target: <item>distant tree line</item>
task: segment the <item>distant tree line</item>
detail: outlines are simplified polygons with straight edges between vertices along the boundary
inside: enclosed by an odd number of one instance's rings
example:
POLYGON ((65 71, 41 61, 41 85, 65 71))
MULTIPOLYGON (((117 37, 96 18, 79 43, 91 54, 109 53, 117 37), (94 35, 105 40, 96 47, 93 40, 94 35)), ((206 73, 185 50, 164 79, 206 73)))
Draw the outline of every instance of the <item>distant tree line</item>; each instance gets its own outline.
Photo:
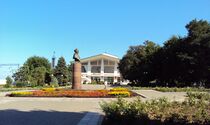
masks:
POLYGON ((46 58, 37 56, 33 56, 33 57, 28 58, 24 64, 19 68, 17 72, 13 74, 13 77, 15 81, 15 83, 17 87, 30 86, 39 86, 50 85, 52 86, 65 85, 70 82, 71 82, 71 64, 67 65, 65 59, 62 57, 59 58, 56 67, 54 68, 51 67, 51 64, 46 58))
POLYGON ((190 21, 186 26, 188 32, 187 36, 182 37, 178 36, 174 36, 167 40, 162 47, 158 45, 151 41, 146 41, 143 45, 133 46, 130 47, 127 52, 120 61, 119 65, 119 69, 121 73, 124 78, 130 80, 134 85, 143 86, 167 86, 171 87, 175 86, 179 87, 190 86, 199 86, 210 87, 210 23, 206 21, 202 20, 195 20, 190 21))

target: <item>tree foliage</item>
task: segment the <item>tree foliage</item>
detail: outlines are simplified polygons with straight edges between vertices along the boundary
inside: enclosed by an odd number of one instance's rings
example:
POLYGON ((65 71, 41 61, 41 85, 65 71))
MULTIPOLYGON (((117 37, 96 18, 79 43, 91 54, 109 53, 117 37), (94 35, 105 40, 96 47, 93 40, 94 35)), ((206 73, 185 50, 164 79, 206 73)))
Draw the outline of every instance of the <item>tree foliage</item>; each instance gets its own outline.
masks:
POLYGON ((121 60, 119 64, 119 69, 122 74, 124 78, 129 80, 132 82, 140 84, 138 85, 149 86, 153 85, 160 86, 203 86, 210 87, 210 42, 210 25, 207 21, 199 20, 192 20, 186 27, 188 31, 188 35, 184 37, 174 36, 167 40, 162 47, 160 47, 152 42, 148 42, 143 45, 135 46, 130 47, 125 56, 121 60))
POLYGON ((47 76, 48 78, 51 73, 51 67, 49 62, 46 58, 42 57, 34 56, 29 58, 28 58, 26 62, 24 63, 22 67, 19 68, 17 72, 13 74, 15 81, 19 82, 28 83, 28 85, 36 86, 39 85, 44 85, 45 82, 50 80, 46 80, 47 76))
POLYGON ((4 87, 8 88, 12 86, 13 80, 10 76, 7 76, 6 79, 6 85, 5 83, 4 87))
POLYGON ((57 79, 59 83, 59 84, 63 84, 67 83, 69 78, 68 77, 68 70, 65 59, 62 57, 61 56, 58 60, 57 66, 55 67, 54 71, 54 75, 57 79))

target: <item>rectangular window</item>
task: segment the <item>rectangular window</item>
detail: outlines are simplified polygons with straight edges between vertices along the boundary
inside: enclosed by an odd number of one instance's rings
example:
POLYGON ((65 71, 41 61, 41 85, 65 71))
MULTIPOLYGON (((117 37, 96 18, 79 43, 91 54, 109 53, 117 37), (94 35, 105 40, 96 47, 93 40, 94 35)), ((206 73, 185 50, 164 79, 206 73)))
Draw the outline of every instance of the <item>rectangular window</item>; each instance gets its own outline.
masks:
POLYGON ((94 73, 100 73, 101 71, 101 66, 92 66, 91 68, 91 72, 94 73))
POLYGON ((91 65, 97 65, 97 61, 91 61, 91 65))
POLYGON ((112 77, 104 77, 104 81, 107 81, 109 83, 113 83, 114 82, 114 78, 112 77))
POLYGON ((88 63, 82 63, 82 65, 88 65, 88 63))
POLYGON ((113 61, 109 61, 109 65, 115 65, 115 62, 113 61))
POLYGON ((104 73, 114 73, 114 66, 104 66, 104 73))
POLYGON ((104 60, 104 65, 108 65, 108 60, 104 60))
POLYGON ((82 73, 86 73, 87 71, 87 66, 83 65, 81 71, 82 69, 82 73))

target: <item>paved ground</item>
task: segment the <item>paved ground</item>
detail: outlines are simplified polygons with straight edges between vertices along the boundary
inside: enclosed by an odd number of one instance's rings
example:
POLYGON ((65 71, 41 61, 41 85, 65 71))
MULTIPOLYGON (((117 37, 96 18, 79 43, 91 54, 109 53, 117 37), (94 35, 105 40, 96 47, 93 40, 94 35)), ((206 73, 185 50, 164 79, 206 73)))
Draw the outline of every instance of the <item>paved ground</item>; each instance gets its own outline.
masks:
POLYGON ((148 100, 153 99, 164 97, 165 97, 172 101, 184 101, 186 97, 186 92, 161 92, 153 90, 134 90, 134 92, 135 92, 147 98, 144 99, 148 100))
MULTIPOLYGON (((102 100, 109 101, 115 99, 99 98, 24 98, 4 97, 5 93, 0 93, 0 125, 97 125, 99 120, 102 113, 99 104, 102 100)), ((176 100, 180 101, 184 100, 186 93, 172 93, 174 92, 166 93, 160 92, 152 90, 136 90, 136 92, 146 97, 142 99, 145 100, 162 97, 164 96, 169 98, 171 100, 176 100)), ((93 85, 84 85, 83 88, 86 89, 102 89, 105 87, 102 85, 97 86, 93 85)), ((133 100, 132 99, 127 100, 133 100)))
POLYGON ((77 99, 71 98, 15 98, 1 97, 0 100, 0 116, 1 120, 0 121, 0 125, 77 125, 82 118, 88 113, 97 113, 95 114, 101 113, 100 106, 99 108, 98 102, 102 99, 95 99, 87 98, 89 99, 79 98, 75 98, 77 99))

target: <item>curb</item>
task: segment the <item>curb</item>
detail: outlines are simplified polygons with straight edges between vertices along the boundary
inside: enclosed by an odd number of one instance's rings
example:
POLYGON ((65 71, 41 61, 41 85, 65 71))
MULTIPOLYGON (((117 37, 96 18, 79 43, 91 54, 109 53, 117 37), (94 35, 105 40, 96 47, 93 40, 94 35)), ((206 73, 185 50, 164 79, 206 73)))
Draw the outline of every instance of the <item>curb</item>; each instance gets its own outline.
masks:
POLYGON ((77 125, 100 125, 102 121, 103 118, 101 114, 93 112, 88 112, 79 122, 77 125))

